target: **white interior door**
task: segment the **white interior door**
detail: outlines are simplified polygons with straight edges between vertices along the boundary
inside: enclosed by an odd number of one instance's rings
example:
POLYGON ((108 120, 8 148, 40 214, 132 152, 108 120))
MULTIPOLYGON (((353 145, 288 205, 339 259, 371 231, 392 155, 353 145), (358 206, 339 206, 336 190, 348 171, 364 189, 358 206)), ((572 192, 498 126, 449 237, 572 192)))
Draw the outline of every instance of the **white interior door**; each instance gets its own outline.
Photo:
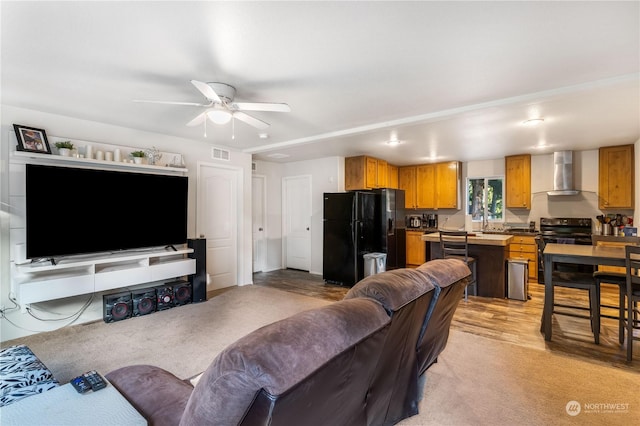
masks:
POLYGON ((253 263, 253 272, 265 271, 266 261, 266 232, 265 228, 266 200, 266 176, 254 175, 252 178, 252 207, 253 263))
POLYGON ((238 197, 238 171, 206 164, 200 164, 198 171, 197 217, 197 234, 206 237, 206 269, 210 279, 207 286, 208 291, 231 286, 238 285, 238 197))
POLYGON ((283 178, 283 237, 285 256, 285 268, 291 268, 309 271, 311 263, 310 255, 311 249, 310 227, 311 217, 311 176, 296 176, 283 178))

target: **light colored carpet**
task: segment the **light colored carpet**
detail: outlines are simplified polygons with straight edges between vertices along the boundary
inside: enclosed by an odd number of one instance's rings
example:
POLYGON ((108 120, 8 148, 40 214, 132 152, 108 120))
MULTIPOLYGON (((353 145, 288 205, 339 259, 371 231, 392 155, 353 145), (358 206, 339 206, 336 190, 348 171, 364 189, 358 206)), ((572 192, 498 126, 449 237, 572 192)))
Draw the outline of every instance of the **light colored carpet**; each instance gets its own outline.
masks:
MULTIPOLYGON (((458 331, 452 329, 448 345, 437 363, 428 371, 424 397, 420 406, 420 414, 400 422, 402 426, 445 425, 574 425, 622 425, 637 424, 640 417, 640 375, 634 372, 573 359, 545 351, 522 347, 458 331), (576 417, 567 414, 566 407, 571 400, 579 403, 581 411, 576 417)), ((142 363, 160 366, 183 378, 189 378, 203 371, 223 348, 240 337, 264 325, 301 311, 325 305, 331 302, 264 287, 246 286, 231 289, 203 303, 185 306, 110 324, 99 322, 71 327, 3 343, 3 347, 18 343, 27 344, 52 371, 55 377, 64 382, 85 371, 95 369, 104 374, 121 366, 142 363)))

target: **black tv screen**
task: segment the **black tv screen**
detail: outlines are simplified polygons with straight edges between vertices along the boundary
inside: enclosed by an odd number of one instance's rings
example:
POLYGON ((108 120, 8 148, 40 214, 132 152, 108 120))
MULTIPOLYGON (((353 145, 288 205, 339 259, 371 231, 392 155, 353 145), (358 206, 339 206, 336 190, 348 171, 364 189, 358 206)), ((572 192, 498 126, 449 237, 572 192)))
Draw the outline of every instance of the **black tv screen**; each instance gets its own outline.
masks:
POLYGON ((26 253, 28 259, 61 257, 61 256, 182 244, 187 241, 187 207, 188 177, 164 175, 27 164, 26 169, 26 253))

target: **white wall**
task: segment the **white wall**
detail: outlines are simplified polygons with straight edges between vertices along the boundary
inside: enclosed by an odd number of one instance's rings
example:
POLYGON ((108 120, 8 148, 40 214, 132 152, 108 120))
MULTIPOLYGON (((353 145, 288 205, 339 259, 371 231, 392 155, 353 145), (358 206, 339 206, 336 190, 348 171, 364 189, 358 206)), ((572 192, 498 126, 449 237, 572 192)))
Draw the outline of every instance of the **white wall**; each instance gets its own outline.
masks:
MULTIPOLYGON (((16 148, 10 142, 13 132, 14 123, 45 129, 48 136, 56 136, 71 140, 109 144, 146 149, 154 146, 161 151, 183 153, 189 181, 188 212, 188 222, 187 233, 189 237, 195 237, 195 207, 197 162, 205 162, 239 168, 243 169, 242 190, 243 209, 241 216, 240 242, 243 259, 252 259, 251 206, 251 155, 236 151, 231 151, 230 162, 211 159, 211 144, 206 141, 185 139, 120 127, 10 106, 3 104, 0 130, 0 231, 2 237, 0 243, 0 305, 10 309, 13 305, 8 297, 10 290, 10 264, 15 244, 24 242, 24 232, 15 229, 20 222, 22 213, 16 210, 9 193, 11 176, 9 165, 11 154, 16 148)), ((4 341, 32 333, 51 330, 65 324, 65 321, 51 323, 38 321, 26 314, 13 310, 7 314, 9 320, 18 326, 13 325, 6 320, 1 320, 0 339, 4 341)), ((87 295, 39 304, 44 308, 67 314, 75 313, 87 299, 87 295)), ((76 323, 91 321, 102 318, 102 297, 97 297, 76 323)), ((238 263, 242 268, 240 272, 239 285, 252 283, 252 261, 238 263)))
POLYGON ((267 176, 267 270, 272 270, 284 267, 282 248, 282 178, 304 175, 310 175, 312 183, 311 196, 311 273, 321 275, 322 271, 323 249, 323 192, 344 192, 344 157, 328 157, 320 159, 281 164, 261 161, 256 161, 256 169, 254 173, 267 176))

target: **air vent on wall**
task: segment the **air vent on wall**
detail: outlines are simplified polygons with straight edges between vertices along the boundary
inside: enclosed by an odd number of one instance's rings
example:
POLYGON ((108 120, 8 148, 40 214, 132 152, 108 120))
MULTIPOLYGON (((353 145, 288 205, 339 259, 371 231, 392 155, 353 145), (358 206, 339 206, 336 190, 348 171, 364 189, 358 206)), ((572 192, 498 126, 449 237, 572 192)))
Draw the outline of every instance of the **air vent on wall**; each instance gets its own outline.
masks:
POLYGON ((212 150, 212 158, 215 159, 223 160, 228 161, 230 160, 230 151, 218 148, 213 147, 212 150))

